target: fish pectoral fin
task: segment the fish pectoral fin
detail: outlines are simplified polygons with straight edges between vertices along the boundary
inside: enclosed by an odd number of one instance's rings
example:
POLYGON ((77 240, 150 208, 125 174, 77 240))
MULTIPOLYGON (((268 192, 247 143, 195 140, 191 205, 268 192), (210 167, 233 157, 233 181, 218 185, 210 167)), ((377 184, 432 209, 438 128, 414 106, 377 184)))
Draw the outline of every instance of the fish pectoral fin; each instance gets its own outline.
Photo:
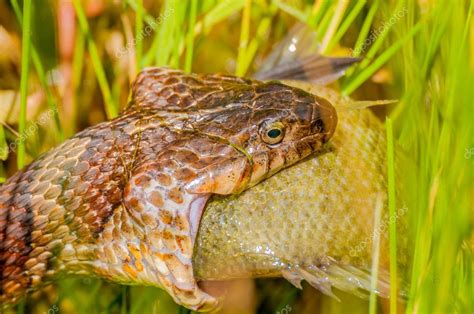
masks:
MULTIPOLYGON (((333 262, 325 266, 324 265, 324 270, 333 283, 333 285, 339 289, 353 294, 361 298, 367 299, 371 290, 371 274, 370 269, 362 269, 362 268, 344 264, 333 261, 333 262)), ((374 291, 377 295, 387 298, 389 297, 390 286, 388 273, 380 269, 376 281, 376 287, 374 291)))
POLYGON ((282 276, 294 286, 299 289, 303 289, 302 288, 301 282, 303 279, 297 271, 294 271, 290 269, 288 269, 282 271, 282 276))
MULTIPOLYGON (((291 266, 286 270, 282 271, 282 276, 296 287, 301 288, 300 280, 305 280, 312 286, 327 295, 339 300, 339 298, 332 292, 332 287, 347 292, 364 299, 367 299, 371 290, 371 275, 369 270, 365 270, 349 265, 345 265, 330 258, 330 262, 319 266, 312 265, 306 266, 291 266)), ((375 293, 382 297, 388 297, 390 287, 389 282, 389 277, 387 273, 383 271, 379 271, 375 293)))
POLYGON ((332 288, 333 284, 331 281, 323 271, 316 267, 307 270, 306 268, 298 267, 297 270, 298 274, 312 286, 320 291, 324 294, 332 297, 338 301, 341 300, 332 292, 332 288))

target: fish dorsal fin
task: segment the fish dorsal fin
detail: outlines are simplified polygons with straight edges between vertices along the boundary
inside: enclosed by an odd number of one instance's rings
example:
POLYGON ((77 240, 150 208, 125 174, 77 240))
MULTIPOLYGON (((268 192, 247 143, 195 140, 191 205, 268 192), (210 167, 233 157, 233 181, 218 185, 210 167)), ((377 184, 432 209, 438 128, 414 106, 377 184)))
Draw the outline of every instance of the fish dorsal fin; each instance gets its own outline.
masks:
POLYGON ((334 106, 338 112, 358 110, 367 109, 371 107, 387 105, 392 104, 398 102, 398 100, 364 100, 362 101, 354 100, 348 97, 340 98, 343 99, 334 103, 334 106))
POLYGON ((261 80, 279 79, 280 80, 295 80, 308 81, 319 84, 327 84, 334 81, 343 75, 346 69, 356 62, 361 58, 345 57, 327 57, 320 54, 318 50, 319 48, 316 32, 304 24, 300 23, 293 27, 285 38, 277 44, 270 55, 266 58, 261 67, 255 74, 254 77, 261 80))

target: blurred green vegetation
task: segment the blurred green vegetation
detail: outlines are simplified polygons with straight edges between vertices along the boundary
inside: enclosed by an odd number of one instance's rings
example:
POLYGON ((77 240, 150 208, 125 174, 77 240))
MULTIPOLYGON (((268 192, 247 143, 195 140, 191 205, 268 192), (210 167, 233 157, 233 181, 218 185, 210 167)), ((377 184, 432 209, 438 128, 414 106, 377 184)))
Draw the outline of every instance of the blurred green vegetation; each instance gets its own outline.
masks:
MULTIPOLYGON (((408 236, 413 259, 406 279, 411 284, 406 304, 380 300, 371 310, 387 313, 398 305, 398 312, 416 313, 470 313, 474 312, 473 251, 474 138, 473 134, 474 30, 473 1, 423 0, 386 1, 376 0, 339 1, 255 0, 217 1, 213 0, 167 1, 132 0, 124 1, 11 1, 1 0, 0 6, 0 177, 4 179, 40 154, 81 129, 117 115, 127 102, 130 82, 141 68, 152 65, 174 67, 196 72, 222 72, 249 75, 259 68, 263 59, 297 21, 317 31, 321 51, 328 55, 361 56, 365 58, 333 87, 357 99, 401 99, 397 104, 375 110, 380 117, 390 116, 393 123, 394 148, 403 152, 410 159, 400 167, 404 169, 395 180, 405 187, 410 227, 408 236), (40 114, 50 111, 53 118, 39 124, 40 114), (31 129, 25 141, 16 140, 31 129), (16 142, 20 150, 8 150, 16 142), (23 67, 31 59, 30 69, 23 67)), ((124 287, 91 279, 69 278, 30 297, 17 308, 19 312, 44 313, 56 309, 61 313, 185 313, 162 290, 143 287, 124 287)), ((369 302, 342 294, 341 303, 321 295, 308 286, 302 292, 280 279, 256 280, 254 310, 263 313, 275 313, 289 306, 292 313, 364 313, 369 311, 369 302)), ((396 260, 396 251, 392 245, 391 260, 396 260)))

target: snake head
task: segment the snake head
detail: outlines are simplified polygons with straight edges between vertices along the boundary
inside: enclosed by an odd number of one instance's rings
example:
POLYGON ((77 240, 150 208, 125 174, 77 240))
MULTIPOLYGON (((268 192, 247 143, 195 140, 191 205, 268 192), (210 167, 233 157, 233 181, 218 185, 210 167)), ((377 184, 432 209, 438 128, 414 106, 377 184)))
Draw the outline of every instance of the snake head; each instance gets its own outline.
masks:
POLYGON ((326 100, 303 91, 277 82, 265 83, 256 89, 259 96, 254 104, 254 113, 251 118, 251 123, 254 127, 249 130, 249 138, 246 144, 246 149, 253 158, 253 169, 249 185, 253 185, 283 168, 287 167, 305 158, 314 152, 319 151, 322 147, 332 136, 335 130, 337 122, 337 116, 335 108, 326 100))
POLYGON ((190 74, 177 70, 158 68, 150 68, 141 73, 134 84, 132 101, 129 111, 144 111, 164 116, 169 126, 178 133, 188 133, 190 142, 198 136, 203 136, 227 145, 227 149, 219 152, 214 150, 208 151, 206 144, 199 147, 200 154, 209 156, 200 160, 207 165, 208 182, 213 182, 207 191, 220 194, 236 193, 256 184, 283 168, 291 165, 319 150, 333 135, 337 122, 336 110, 327 100, 290 86, 274 81, 265 82, 226 75, 212 74, 190 74))
POLYGON ((239 92, 232 90, 233 97, 221 97, 229 102, 222 105, 218 111, 202 114, 192 127, 203 133, 221 138, 230 144, 241 153, 241 158, 247 158, 246 162, 238 164, 248 169, 239 171, 242 175, 239 191, 245 189, 270 176, 281 169, 291 165, 319 150, 331 137, 335 130, 337 122, 336 110, 327 100, 308 93, 302 90, 274 81, 267 82, 253 81, 250 85, 240 86, 239 92))

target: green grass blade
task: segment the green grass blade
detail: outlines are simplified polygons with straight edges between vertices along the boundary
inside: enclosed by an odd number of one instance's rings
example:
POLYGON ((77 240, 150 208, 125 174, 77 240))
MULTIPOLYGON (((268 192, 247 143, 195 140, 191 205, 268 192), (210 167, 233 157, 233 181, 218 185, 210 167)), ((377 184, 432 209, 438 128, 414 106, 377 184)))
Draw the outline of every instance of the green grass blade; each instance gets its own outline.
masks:
MULTIPOLYGON (((233 1, 224 1, 217 3, 215 7, 210 10, 205 16, 202 22, 202 29, 204 33, 207 33, 211 27, 227 18, 231 15, 241 10, 244 6, 246 0, 237 0, 233 1)), ((198 32, 201 27, 198 23, 197 28, 198 32)))
MULTIPOLYGON (((359 68, 364 69, 368 64, 375 56, 381 48, 394 24, 392 23, 384 23, 382 27, 382 31, 378 34, 376 34, 376 38, 372 45, 365 56, 365 57, 360 63, 358 67, 359 68)), ((402 7, 403 1, 400 1, 394 11, 395 12, 400 12, 400 11, 402 7)))
POLYGON ((327 48, 325 51, 329 53, 340 40, 347 31, 366 3, 366 0, 359 0, 352 10, 350 12, 346 18, 343 21, 340 27, 337 31, 335 35, 331 38, 327 48))
MULTIPOLYGON (((387 160, 388 194, 389 218, 396 217, 395 186, 395 172, 394 149, 393 124, 391 119, 387 117, 386 122, 387 150, 387 160)), ((397 283, 398 279, 397 270, 397 221, 390 219, 389 230, 389 239, 390 243, 389 247, 390 263, 390 313, 397 313, 397 302, 398 298, 397 283)))
POLYGON ((172 48, 170 55, 169 66, 176 68, 182 68, 183 66, 180 61, 181 61, 181 56, 184 50, 180 47, 184 47, 186 42, 186 33, 183 27, 186 21, 187 5, 178 5, 175 7, 174 22, 172 30, 173 37, 173 41, 171 42, 172 48))
MULTIPOLYGON (((73 57, 72 66, 72 76, 73 96, 72 94, 73 100, 73 114, 72 116, 76 118, 78 113, 80 109, 80 103, 78 97, 78 92, 80 84, 82 81, 84 62, 85 42, 85 38, 82 32, 78 32, 76 38, 73 57)), ((74 134, 75 130, 73 127, 70 131, 74 134)))
POLYGON ((310 16, 304 12, 299 10, 296 8, 290 5, 279 0, 273 0, 273 3, 281 10, 297 19, 301 22, 307 24, 309 20, 310 16))
POLYGON ((155 34, 154 42, 152 45, 152 51, 155 55, 155 60, 156 65, 162 66, 169 65, 174 45, 175 47, 175 38, 173 32, 176 23, 177 15, 177 4, 173 1, 167 1, 164 3, 162 15, 165 16, 167 12, 172 12, 169 18, 163 18, 159 28, 155 34))
POLYGON ((339 0, 335 9, 335 12, 332 17, 328 28, 326 31, 321 44, 321 48, 320 48, 323 53, 326 53, 327 51, 328 46, 336 31, 343 17, 349 3, 347 0, 339 0))
POLYGON ((196 22, 197 8, 197 0, 191 0, 190 11, 189 17, 188 32, 186 38, 186 46, 185 65, 184 69, 188 72, 191 72, 192 68, 193 54, 194 44, 194 30, 196 22))
POLYGON ((370 29, 371 26, 379 5, 379 0, 376 0, 370 7, 369 11, 367 14, 365 18, 354 47, 355 47, 353 51, 353 57, 359 57, 362 52, 363 43, 366 39, 369 33, 370 29))
POLYGON ((384 206, 382 195, 378 195, 375 206, 374 217, 372 252, 371 278, 370 287, 369 310, 369 314, 376 314, 377 298, 376 289, 377 291, 377 284, 379 263, 380 251, 380 226, 381 222, 382 210, 384 206))
POLYGON ((17 165, 19 169, 22 169, 25 164, 25 151, 26 153, 24 134, 25 134, 28 90, 29 68, 30 63, 31 33, 31 27, 32 5, 31 0, 25 0, 23 4, 24 16, 22 23, 22 40, 21 63, 20 95, 20 105, 19 130, 20 138, 18 142, 17 159, 17 165))
POLYGON ((371 65, 365 68, 358 74, 354 78, 350 78, 348 83, 342 90, 343 95, 349 95, 369 78, 378 70, 389 60, 390 60, 397 51, 402 47, 405 42, 416 34, 421 28, 422 25, 420 21, 416 26, 411 29, 407 34, 396 42, 389 48, 382 53, 371 65))
MULTIPOLYGON (((56 128, 58 132, 56 133, 58 142, 62 142, 64 139, 64 133, 59 117, 58 109, 57 105, 47 81, 45 71, 43 65, 34 45, 31 42, 31 55, 32 61, 37 73, 41 86, 45 93, 46 97, 46 101, 49 108, 53 113, 53 116, 56 128)), ((21 25, 23 18, 20 7, 17 0, 12 0, 12 6, 14 10, 16 17, 21 25)))
POLYGON ((318 41, 322 40, 323 36, 328 28, 335 10, 335 6, 330 5, 329 7, 321 21, 321 23, 317 26, 317 30, 316 30, 318 41))
POLYGON ((260 45, 264 40, 265 36, 268 32, 271 25, 272 19, 277 11, 277 7, 274 5, 270 5, 268 9, 268 14, 262 19, 261 19, 259 24, 257 28, 257 32, 255 37, 251 40, 246 50, 246 52, 241 65, 244 73, 248 73, 247 72, 255 56, 260 45))
POLYGON ((141 68, 141 65, 143 49, 143 36, 144 38, 143 29, 143 23, 144 15, 143 0, 137 0, 136 6, 136 10, 135 33, 135 41, 136 45, 135 49, 136 63, 136 68, 138 72, 141 68))
POLYGON ((174 8, 168 3, 170 2, 165 2, 158 17, 155 20, 154 18, 152 23, 148 22, 151 25, 156 25, 154 30, 155 34, 150 48, 145 55, 143 62, 143 66, 160 65, 166 65, 166 61, 169 56, 169 52, 170 48, 167 46, 163 47, 161 46, 166 39, 163 37, 166 33, 166 29, 170 28, 169 24, 171 23, 175 12, 174 8), (158 47, 162 47, 161 49, 158 47))
MULTIPOLYGON (((151 15, 144 11, 142 11, 143 19, 147 24, 153 25, 156 19, 151 15)), ((137 15, 138 8, 138 4, 137 1, 139 0, 127 0, 127 5, 129 5, 134 11, 137 15)))
POLYGON ((119 111, 117 105, 114 103, 111 92, 100 57, 98 50, 92 38, 87 19, 80 0, 73 0, 73 4, 76 12, 80 28, 86 39, 87 44, 92 63, 104 100, 107 117, 110 119, 116 117, 119 111))
POLYGON ((48 105, 49 109, 53 114, 55 125, 58 132, 56 133, 58 142, 64 141, 64 133, 59 116, 58 107, 50 88, 48 85, 48 81, 46 78, 46 74, 45 72, 39 56, 33 46, 32 47, 31 53, 33 64, 36 69, 40 83, 45 93, 46 97, 46 101, 48 105))
POLYGON ((242 14, 242 18, 241 29, 239 44, 238 52, 237 63, 235 74, 239 76, 243 76, 246 71, 244 60, 249 39, 250 23, 250 17, 252 5, 252 0, 246 0, 242 14))
POLYGON ((7 159, 9 154, 9 148, 6 140, 4 128, 2 124, 0 124, 0 161, 3 161, 7 159))
POLYGON ((331 4, 332 0, 323 0, 323 2, 320 2, 319 6, 318 4, 319 3, 315 1, 315 6, 314 4, 313 9, 312 16, 310 16, 308 23, 311 27, 315 27, 319 24, 321 20, 325 15, 331 4))

